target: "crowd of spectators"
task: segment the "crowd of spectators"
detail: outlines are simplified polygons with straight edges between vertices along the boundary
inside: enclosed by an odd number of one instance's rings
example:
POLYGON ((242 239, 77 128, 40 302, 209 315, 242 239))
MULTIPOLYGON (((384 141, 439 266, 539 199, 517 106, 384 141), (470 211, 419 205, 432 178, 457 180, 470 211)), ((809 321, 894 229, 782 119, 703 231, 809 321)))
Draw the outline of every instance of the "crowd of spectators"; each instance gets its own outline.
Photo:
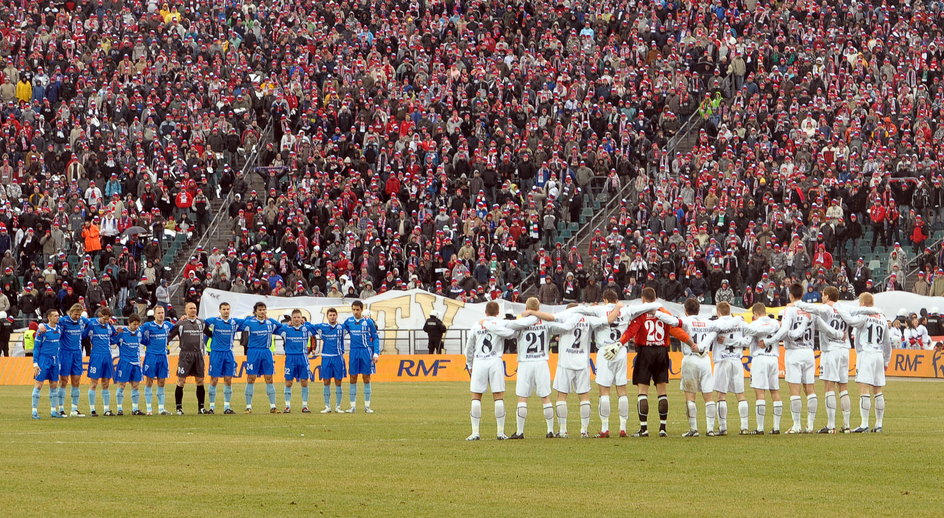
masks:
POLYGON ((913 257, 925 269, 913 289, 944 296, 944 248, 927 249, 944 200, 938 145, 943 138, 941 9, 937 3, 717 2, 604 1, 259 1, 129 2, 98 0, 90 3, 4 1, 0 45, 4 60, 0 180, 5 186, 0 247, 7 272, 0 285, 15 307, 28 287, 40 305, 48 289, 59 305, 79 297, 141 312, 150 303, 168 303, 172 292, 142 241, 114 242, 129 226, 180 228, 182 217, 202 231, 212 215, 194 209, 197 199, 232 196, 229 245, 197 252, 183 271, 182 292, 196 302, 205 286, 247 293, 365 298, 387 290, 421 288, 461 300, 518 299, 533 291, 546 303, 595 299, 609 286, 631 298, 649 284, 664 298, 782 305, 786 284, 801 281, 814 301, 825 284, 838 285, 845 299, 860 292, 902 289, 913 257), (619 211, 594 233, 588 249, 566 248, 556 239, 559 225, 579 221, 586 194, 605 200, 619 194, 619 211), (889 255, 882 269, 896 277, 873 276, 861 253, 880 244, 889 255), (241 177, 232 165, 237 154, 259 144, 258 168, 241 177), (692 114, 696 136, 689 152, 668 145, 692 114), (64 269, 61 252, 88 256, 75 273, 64 269))

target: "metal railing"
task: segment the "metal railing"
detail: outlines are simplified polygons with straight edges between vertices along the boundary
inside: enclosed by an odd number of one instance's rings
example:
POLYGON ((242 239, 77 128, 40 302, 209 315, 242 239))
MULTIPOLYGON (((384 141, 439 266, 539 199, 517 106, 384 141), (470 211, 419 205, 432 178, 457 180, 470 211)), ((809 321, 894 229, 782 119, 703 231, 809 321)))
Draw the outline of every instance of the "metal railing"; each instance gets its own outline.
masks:
MULTIPOLYGON (((222 222, 229 219, 228 211, 235 198, 235 193, 231 189, 220 208, 216 213, 205 231, 189 249, 188 254, 192 255, 194 250, 201 246, 206 247, 209 243, 210 239, 217 234, 222 222)), ((239 178, 245 178, 254 168, 265 142, 272 130, 273 120, 271 115, 259 139, 239 173, 239 178)), ((169 295, 172 300, 176 297, 181 284, 182 274, 183 269, 177 272, 171 285, 173 288, 169 295)), ((178 251, 178 256, 182 252, 178 251)))

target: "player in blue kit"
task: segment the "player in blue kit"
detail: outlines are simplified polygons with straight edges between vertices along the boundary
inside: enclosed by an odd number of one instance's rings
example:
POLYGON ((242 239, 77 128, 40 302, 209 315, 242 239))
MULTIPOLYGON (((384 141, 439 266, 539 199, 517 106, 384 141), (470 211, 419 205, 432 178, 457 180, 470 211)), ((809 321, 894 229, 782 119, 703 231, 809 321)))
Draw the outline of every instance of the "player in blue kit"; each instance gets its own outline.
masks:
POLYGON ((85 417, 78 409, 78 405, 80 393, 79 386, 83 372, 82 338, 84 334, 87 320, 81 316, 84 309, 81 304, 74 304, 69 308, 67 316, 59 319, 59 326, 61 333, 61 338, 59 360, 60 381, 59 386, 59 413, 65 417, 64 405, 66 386, 71 383, 71 410, 70 415, 74 417, 85 417))
POLYGON ((330 389, 331 381, 334 380, 336 389, 336 404, 335 411, 341 414, 342 386, 342 381, 347 375, 343 356, 344 352, 343 341, 344 328, 337 321, 339 312, 334 308, 329 308, 326 313, 328 322, 313 325, 316 332, 320 338, 320 347, 319 354, 321 358, 321 364, 319 369, 320 377, 324 384, 323 392, 325 407, 320 413, 331 413, 330 400, 330 389))
POLYGON ((232 347, 240 322, 230 318, 231 307, 229 303, 224 302, 219 305, 220 316, 206 319, 204 333, 208 338, 210 387, 209 388, 209 413, 214 415, 218 382, 222 377, 224 382, 224 414, 235 414, 231 407, 232 389, 232 379, 236 371, 236 363, 232 347))
POLYGON ((88 394, 90 413, 91 417, 97 417, 96 404, 96 392, 100 382, 102 386, 103 411, 105 415, 111 415, 110 406, 110 381, 114 373, 111 343, 111 339, 117 332, 115 328, 111 323, 112 314, 109 308, 103 307, 98 310, 97 319, 87 321, 85 336, 91 343, 90 358, 87 373, 91 383, 88 394))
POLYGON ((358 376, 362 375, 364 382, 364 400, 366 413, 374 413, 370 407, 371 397, 370 377, 374 372, 376 363, 379 358, 380 348, 379 337, 376 326, 372 319, 363 317, 363 303, 357 299, 351 305, 353 316, 349 317, 342 325, 350 340, 349 355, 350 390, 350 407, 346 413, 354 413, 356 409, 357 382, 358 376))
POLYGON ((155 381, 157 382, 157 391, 158 411, 160 415, 169 415, 165 408, 165 388, 166 380, 169 374, 168 359, 168 336, 174 325, 165 319, 165 308, 159 305, 154 308, 154 321, 145 323, 140 326, 145 353, 143 365, 143 375, 145 379, 145 402, 147 414, 152 415, 152 387, 155 381))
POLYGON ((299 381, 302 388, 302 413, 311 413, 308 405, 309 389, 308 384, 311 378, 311 370, 307 353, 310 351, 312 338, 315 333, 315 326, 305 321, 300 309, 292 310, 290 325, 283 325, 279 333, 284 339, 285 365, 285 406, 284 413, 291 413, 292 388, 294 381, 299 381))
POLYGON ((59 373, 59 358, 61 334, 61 330, 58 325, 59 313, 56 309, 49 309, 46 314, 47 323, 40 325, 34 342, 33 357, 34 378, 35 382, 32 394, 32 419, 40 419, 38 408, 42 386, 47 380, 50 390, 51 418, 63 418, 58 409, 60 393, 58 389, 59 373))
POLYGON ((272 343, 272 335, 281 331, 283 326, 273 319, 267 318, 267 308, 265 303, 257 302, 253 308, 253 315, 244 319, 239 323, 238 331, 248 331, 247 360, 247 385, 245 394, 246 400, 246 414, 252 413, 252 403, 255 379, 259 376, 263 376, 266 384, 266 391, 270 405, 270 413, 278 413, 275 401, 275 389, 273 385, 274 359, 270 347, 272 343))
POLYGON ((126 385, 130 382, 132 389, 132 414, 138 416, 145 414, 139 409, 139 384, 142 379, 141 354, 143 335, 141 328, 140 316, 133 314, 128 319, 128 327, 112 337, 112 344, 118 345, 119 353, 119 361, 115 372, 114 381, 119 385, 116 393, 117 415, 123 415, 124 392, 126 385))

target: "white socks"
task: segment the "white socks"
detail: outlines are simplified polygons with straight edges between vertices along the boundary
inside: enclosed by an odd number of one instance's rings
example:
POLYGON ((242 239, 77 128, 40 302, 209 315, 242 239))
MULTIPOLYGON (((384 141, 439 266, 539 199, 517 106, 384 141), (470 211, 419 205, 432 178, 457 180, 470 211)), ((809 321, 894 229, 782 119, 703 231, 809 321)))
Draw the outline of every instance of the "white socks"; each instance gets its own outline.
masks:
POLYGON ((757 400, 755 403, 756 427, 756 431, 763 431, 765 426, 766 406, 766 400, 757 400))
POLYGON ((554 425, 554 407, 551 403, 543 404, 543 410, 544 416, 547 426, 547 433, 553 433, 554 425))
POLYGON ((528 411, 526 403, 517 403, 517 414, 516 423, 517 427, 516 434, 520 435, 524 434, 525 423, 528 411))
POLYGON ((793 427, 796 431, 801 429, 800 422, 801 417, 800 417, 802 405, 802 398, 799 396, 790 396, 790 402, 791 414, 793 421, 793 427))
POLYGON ((496 420, 497 426, 497 434, 500 436, 504 435, 505 425, 505 415, 506 417, 504 402, 503 400, 497 400, 493 403, 495 404, 494 412, 496 420))
POLYGON ((727 405, 725 400, 717 401, 718 407, 718 423, 719 431, 727 431, 727 405))
POLYGON ((706 409, 706 432, 710 432, 714 430, 717 410, 717 406, 716 402, 710 401, 705 403, 706 409))
POLYGON ((610 402, 609 395, 606 396, 600 396, 598 410, 601 421, 601 434, 609 431, 610 402))
POLYGON ((851 418, 851 403, 848 391, 842 391, 839 395, 839 402, 843 417, 844 427, 848 428, 850 426, 851 418))
POLYGON ((556 410, 558 418, 558 424, 559 432, 563 435, 567 433, 567 429, 568 407, 566 401, 558 401, 556 404, 556 410))
POLYGON ((815 420, 816 415, 818 407, 818 400, 817 395, 815 393, 807 395, 807 407, 808 411, 807 422, 807 430, 812 431, 814 426, 815 420))
POLYGON ((876 418, 875 425, 876 428, 881 428, 883 425, 883 421, 885 406, 885 401, 883 393, 880 393, 874 396, 876 418))
POLYGON ((742 400, 738 402, 738 410, 740 421, 740 430, 747 430, 749 425, 749 406, 746 400, 742 400))
POLYGON ((867 428, 869 421, 869 416, 871 409, 871 396, 866 394, 860 395, 860 404, 861 426, 867 428))
POLYGON ((626 430, 629 413, 628 396, 620 396, 618 399, 618 411, 621 431, 626 430))
POLYGON ((471 417, 472 434, 478 437, 479 433, 480 423, 482 413, 481 400, 472 400, 471 405, 470 417, 471 417))
POLYGON ((827 429, 835 429, 836 405, 836 395, 834 391, 828 391, 825 395, 825 401, 827 420, 827 429))
POLYGON ((582 434, 588 433, 588 429, 590 420, 591 410, 591 405, 589 401, 580 402, 580 409, 581 431, 582 434))
POLYGON ((697 430, 697 407, 694 401, 686 401, 687 414, 690 430, 697 430))

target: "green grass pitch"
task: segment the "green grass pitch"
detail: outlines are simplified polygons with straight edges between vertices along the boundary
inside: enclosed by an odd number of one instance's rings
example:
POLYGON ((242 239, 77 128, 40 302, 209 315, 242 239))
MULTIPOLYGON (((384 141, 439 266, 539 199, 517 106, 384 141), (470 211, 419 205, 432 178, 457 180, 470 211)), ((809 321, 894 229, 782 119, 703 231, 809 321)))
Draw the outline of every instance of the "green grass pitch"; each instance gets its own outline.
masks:
MULTIPOLYGON (((884 434, 679 438, 687 427, 677 382, 671 383, 670 439, 544 439, 544 424, 538 399, 531 400, 525 441, 497 442, 490 396, 483 400, 482 441, 467 444, 469 400, 466 383, 377 383, 374 389, 374 415, 320 415, 321 385, 311 388, 313 415, 300 415, 297 386, 293 414, 268 415, 264 389, 257 385, 254 415, 242 415, 243 385, 234 387, 235 416, 196 416, 193 386, 186 388, 185 416, 48 419, 47 388, 43 390, 40 422, 29 419, 29 387, 0 387, 0 461, 4 516, 288 516, 612 516, 940 516, 944 507, 944 383, 892 381, 886 389, 887 409, 884 434)), ((571 399, 569 432, 580 432, 575 399, 571 399)), ((509 398, 506 433, 515 431, 514 404, 509 398)), ((729 429, 738 429, 736 407, 729 398, 729 429)), ((857 390, 853 388, 853 427, 858 425, 857 390)), ((591 432, 599 428, 594 394, 591 432)), ((825 408, 821 402, 817 427, 825 423, 825 408)), ((699 426, 704 428, 703 406, 699 401, 699 426)), ((81 406, 87 409, 86 387, 82 388, 81 406)), ((614 400, 611 427, 618 424, 614 400)), ((791 423, 788 408, 783 423, 785 430, 791 423)), ((629 428, 637 424, 633 411, 629 428)))

